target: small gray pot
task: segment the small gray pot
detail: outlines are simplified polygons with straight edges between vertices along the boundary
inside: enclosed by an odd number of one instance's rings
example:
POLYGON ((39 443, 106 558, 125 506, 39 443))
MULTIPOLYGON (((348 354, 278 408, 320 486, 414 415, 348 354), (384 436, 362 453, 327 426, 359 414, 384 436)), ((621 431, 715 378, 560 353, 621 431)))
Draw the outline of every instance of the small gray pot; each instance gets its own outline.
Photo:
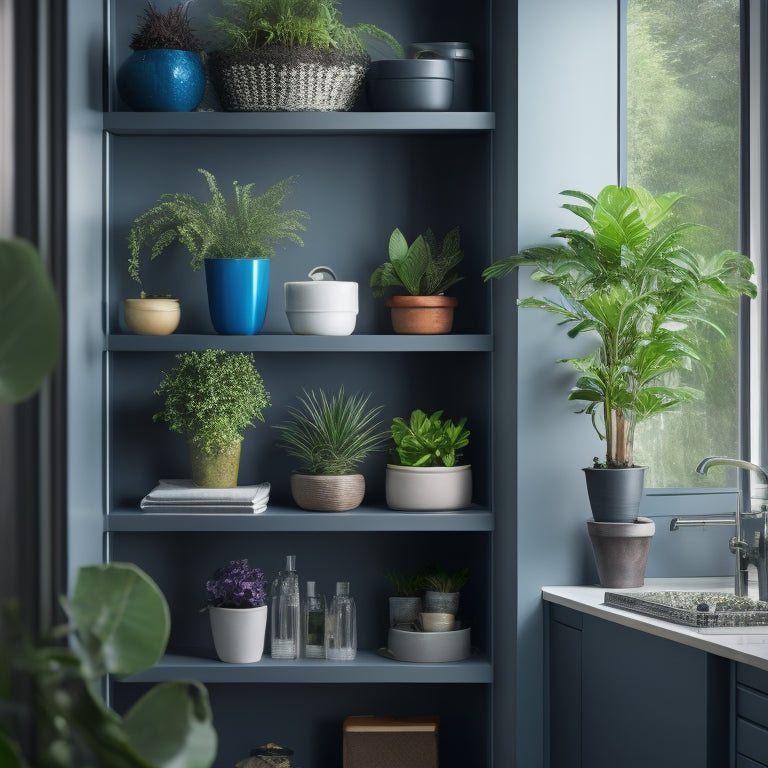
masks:
POLYGON ((427 590, 424 595, 424 612, 433 613, 449 613, 456 616, 458 612, 460 592, 447 593, 427 590))
POLYGON ((389 599, 389 607, 390 627, 395 627, 414 624, 418 621, 419 615, 422 609, 422 601, 420 597, 391 596, 389 599))
POLYGON ((600 522, 633 522, 637 520, 643 493, 645 466, 615 469, 601 468, 582 468, 585 474, 589 499, 594 520, 600 522))
POLYGON ((643 586, 646 566, 652 538, 655 532, 655 524, 651 519, 641 517, 635 522, 625 523, 586 521, 600 581, 600 586, 611 588, 626 588, 643 586))

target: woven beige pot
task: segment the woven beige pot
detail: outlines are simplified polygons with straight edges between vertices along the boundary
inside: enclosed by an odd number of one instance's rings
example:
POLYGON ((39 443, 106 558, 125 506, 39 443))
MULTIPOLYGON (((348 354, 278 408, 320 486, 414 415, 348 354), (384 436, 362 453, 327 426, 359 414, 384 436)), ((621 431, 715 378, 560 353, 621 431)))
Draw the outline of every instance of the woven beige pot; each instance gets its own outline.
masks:
POLYGON ((290 479, 290 484, 293 497, 297 505, 305 510, 323 512, 339 512, 352 510, 359 506, 363 499, 365 491, 365 480, 362 474, 344 475, 314 475, 298 473, 293 473, 290 479))

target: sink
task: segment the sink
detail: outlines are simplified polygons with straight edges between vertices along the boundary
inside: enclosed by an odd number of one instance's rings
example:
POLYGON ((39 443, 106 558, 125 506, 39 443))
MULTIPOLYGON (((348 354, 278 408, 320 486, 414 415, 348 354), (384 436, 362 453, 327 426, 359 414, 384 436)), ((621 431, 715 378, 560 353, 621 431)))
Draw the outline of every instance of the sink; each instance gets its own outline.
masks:
POLYGON ((605 605, 630 611, 701 631, 709 631, 715 633, 768 632, 768 602, 760 601, 723 592, 669 591, 630 593, 605 592, 605 605))

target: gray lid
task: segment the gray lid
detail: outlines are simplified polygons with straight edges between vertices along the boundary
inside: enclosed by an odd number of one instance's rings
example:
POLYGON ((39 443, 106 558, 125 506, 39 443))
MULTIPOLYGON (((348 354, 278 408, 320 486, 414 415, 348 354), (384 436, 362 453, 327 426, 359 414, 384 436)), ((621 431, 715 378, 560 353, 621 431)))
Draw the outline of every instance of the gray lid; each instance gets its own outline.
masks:
POLYGON ((408 50, 411 58, 428 58, 430 54, 434 57, 461 60, 474 60, 474 55, 473 51, 468 42, 419 42, 408 44, 408 50))

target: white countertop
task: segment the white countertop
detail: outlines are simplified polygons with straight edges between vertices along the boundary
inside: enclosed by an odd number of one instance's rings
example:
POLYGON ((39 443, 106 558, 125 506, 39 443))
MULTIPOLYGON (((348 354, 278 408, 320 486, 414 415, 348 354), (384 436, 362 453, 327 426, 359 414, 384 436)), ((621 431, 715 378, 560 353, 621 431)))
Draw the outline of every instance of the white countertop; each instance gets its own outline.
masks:
MULTIPOLYGON (((609 621, 660 637, 672 640, 726 658, 751 665, 768 671, 768 631, 755 633, 735 632, 731 634, 716 634, 701 632, 672 623, 603 605, 605 591, 615 592, 684 591, 712 591, 733 592, 734 577, 705 577, 684 579, 664 578, 647 578, 643 587, 622 590, 593 586, 542 586, 542 595, 544 600, 609 621)), ((750 589, 750 597, 757 599, 757 594, 750 589)))

